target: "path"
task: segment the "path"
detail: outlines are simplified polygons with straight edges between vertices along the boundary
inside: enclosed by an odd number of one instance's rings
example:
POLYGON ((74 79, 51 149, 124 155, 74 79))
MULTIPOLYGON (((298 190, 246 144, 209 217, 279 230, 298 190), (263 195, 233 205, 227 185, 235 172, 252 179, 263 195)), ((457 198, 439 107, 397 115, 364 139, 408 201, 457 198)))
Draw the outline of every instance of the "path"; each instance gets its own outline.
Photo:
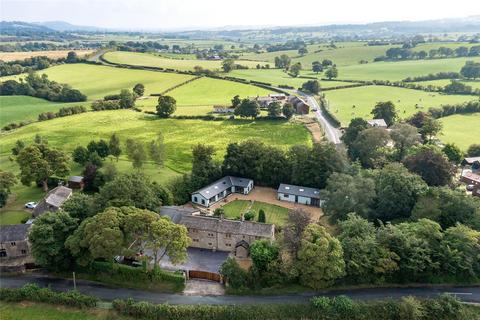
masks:
MULTIPOLYGON (((103 300, 123 299, 132 298, 139 301, 148 301, 154 303, 185 304, 214 304, 218 305, 249 304, 292 303, 306 303, 314 296, 326 296, 331 297, 341 295, 345 295, 353 299, 367 300, 392 298, 397 299, 407 296, 413 296, 425 298, 430 297, 434 297, 442 293, 449 293, 454 295, 463 301, 468 302, 480 303, 480 286, 472 287, 427 287, 405 288, 383 288, 340 290, 323 291, 315 293, 311 292, 286 295, 262 296, 235 296, 231 295, 209 296, 174 294, 161 293, 139 290, 119 288, 112 287, 88 281, 77 280, 77 290, 85 294, 96 296, 103 300)), ((72 290, 73 284, 71 280, 61 279, 35 274, 27 274, 27 275, 8 277, 4 276, 0 276, 0 287, 20 287, 27 283, 35 283, 42 287, 50 286, 52 290, 63 291, 72 290)))

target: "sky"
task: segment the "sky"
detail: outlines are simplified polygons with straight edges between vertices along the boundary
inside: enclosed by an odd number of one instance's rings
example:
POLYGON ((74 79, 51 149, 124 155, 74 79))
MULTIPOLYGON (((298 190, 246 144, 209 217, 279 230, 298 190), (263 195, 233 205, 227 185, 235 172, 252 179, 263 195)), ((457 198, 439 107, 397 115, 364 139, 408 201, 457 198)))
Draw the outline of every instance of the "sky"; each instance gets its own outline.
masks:
POLYGON ((226 26, 279 26, 302 25, 322 25, 336 23, 363 23, 384 21, 423 20, 466 17, 480 14, 479 0, 458 0, 454 1, 424 0, 313 0, 202 0, 0 0, 0 20, 33 22, 54 21, 65 21, 73 24, 125 29, 147 29, 168 30, 197 28, 201 29, 218 28, 226 26))

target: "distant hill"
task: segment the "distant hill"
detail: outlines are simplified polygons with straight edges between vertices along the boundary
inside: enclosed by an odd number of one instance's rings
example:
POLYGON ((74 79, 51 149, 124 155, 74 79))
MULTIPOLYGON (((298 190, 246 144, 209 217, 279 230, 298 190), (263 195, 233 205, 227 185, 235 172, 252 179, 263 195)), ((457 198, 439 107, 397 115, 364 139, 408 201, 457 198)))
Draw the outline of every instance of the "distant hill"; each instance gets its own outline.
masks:
POLYGON ((36 25, 46 27, 53 30, 60 31, 91 31, 89 32, 103 31, 106 29, 93 26, 88 26, 76 25, 63 21, 48 21, 46 22, 35 22, 36 25))
POLYGON ((45 26, 42 26, 37 24, 18 21, 0 21, 0 30, 1 34, 11 34, 13 35, 24 32, 41 32, 46 33, 50 32, 54 32, 56 31, 45 26))

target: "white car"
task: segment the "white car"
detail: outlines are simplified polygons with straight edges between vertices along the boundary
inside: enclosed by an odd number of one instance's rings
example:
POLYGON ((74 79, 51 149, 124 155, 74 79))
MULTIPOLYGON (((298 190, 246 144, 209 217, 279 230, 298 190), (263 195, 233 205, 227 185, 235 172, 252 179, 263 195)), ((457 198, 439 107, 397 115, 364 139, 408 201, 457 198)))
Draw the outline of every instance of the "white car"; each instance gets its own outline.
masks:
POLYGON ((37 205, 37 203, 35 202, 29 202, 25 204, 25 208, 30 209, 34 209, 37 205))

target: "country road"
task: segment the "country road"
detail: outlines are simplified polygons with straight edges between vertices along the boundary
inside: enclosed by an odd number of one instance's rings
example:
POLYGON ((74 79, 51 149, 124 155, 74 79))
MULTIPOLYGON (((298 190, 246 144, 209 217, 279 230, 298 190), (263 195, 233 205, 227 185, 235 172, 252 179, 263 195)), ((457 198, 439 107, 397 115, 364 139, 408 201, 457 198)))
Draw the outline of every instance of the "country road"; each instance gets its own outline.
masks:
MULTIPOLYGON (((77 280, 77 290, 83 293, 99 297, 100 299, 110 301, 110 300, 132 298, 139 301, 148 301, 154 303, 185 304, 211 304, 218 305, 251 304, 294 303, 307 303, 311 297, 321 295, 331 297, 341 295, 345 295, 354 299, 366 300, 391 298, 396 299, 409 295, 423 298, 434 297, 442 293, 448 293, 454 295, 464 302, 480 303, 480 287, 432 287, 398 288, 383 288, 340 290, 335 290, 284 295, 266 296, 236 296, 232 295, 214 296, 190 296, 179 294, 158 293, 149 291, 130 289, 118 288, 82 280, 77 280)), ((10 277, 4 276, 0 276, 0 287, 9 287, 11 288, 20 287, 27 283, 35 283, 42 287, 50 286, 52 290, 65 291, 73 289, 73 282, 70 280, 51 277, 40 274, 26 274, 28 275, 14 276, 10 277)))

